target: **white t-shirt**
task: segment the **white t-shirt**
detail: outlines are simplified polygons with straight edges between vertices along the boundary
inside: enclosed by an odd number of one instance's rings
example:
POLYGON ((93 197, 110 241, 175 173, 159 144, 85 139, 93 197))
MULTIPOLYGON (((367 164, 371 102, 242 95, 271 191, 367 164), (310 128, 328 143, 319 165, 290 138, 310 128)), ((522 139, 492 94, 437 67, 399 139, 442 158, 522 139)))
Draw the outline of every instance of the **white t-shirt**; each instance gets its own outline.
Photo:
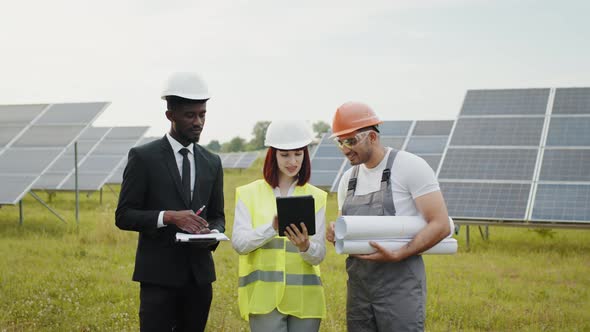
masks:
MULTIPOLYGON (((438 182, 432 169, 425 160, 415 155, 405 151, 398 151, 397 155, 392 166, 390 179, 393 199, 396 211, 396 215, 405 216, 414 216, 419 214, 414 202, 414 199, 423 195, 440 190, 438 182)), ((381 190, 380 189, 381 181, 383 170, 386 168, 387 160, 392 148, 388 148, 383 160, 375 167, 371 169, 367 168, 364 164, 360 164, 355 195, 363 195, 381 190)), ((338 205, 340 212, 347 194, 348 183, 352 173, 353 167, 345 172, 340 180, 338 191, 338 205)))

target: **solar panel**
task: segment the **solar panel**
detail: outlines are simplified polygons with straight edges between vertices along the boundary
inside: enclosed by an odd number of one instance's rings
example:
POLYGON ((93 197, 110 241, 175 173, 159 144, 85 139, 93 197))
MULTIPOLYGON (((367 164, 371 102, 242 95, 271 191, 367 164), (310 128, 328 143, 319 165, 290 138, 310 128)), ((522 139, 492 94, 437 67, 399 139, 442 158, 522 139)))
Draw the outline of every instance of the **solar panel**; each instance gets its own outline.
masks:
POLYGON ((590 146, 590 117, 552 117, 549 127, 548 136, 546 146, 590 146))
POLYGON ((590 221, 590 184, 577 185, 565 184, 540 184, 537 189, 536 197, 532 215, 533 220, 540 221, 557 221, 580 222, 586 222, 590 221))
POLYGON ((590 88, 585 88, 548 89, 480 90, 468 92, 451 137, 438 176, 451 217, 494 220, 570 222, 590 222, 590 173, 587 166, 590 161, 590 88))
POLYGON ((442 154, 444 150, 448 140, 448 136, 428 136, 424 137, 416 136, 412 136, 409 140, 405 150, 409 152, 417 154, 424 153, 435 153, 442 154))
POLYGON ((542 115, 545 113, 550 89, 507 89, 505 90, 469 90, 466 95, 464 101, 460 114, 463 115, 529 115, 533 114, 542 115))
POLYGON ((225 169, 242 169, 249 168, 254 162, 258 157, 258 152, 234 152, 232 153, 219 153, 220 158, 222 162, 222 167, 225 169))
POLYGON ((243 169, 251 167, 258 157, 258 152, 247 152, 245 153, 244 153, 241 159, 235 164, 235 168, 243 169))
POLYGON ((5 146, 11 141, 23 130, 25 126, 0 126, 0 147, 4 147, 5 146))
POLYGON ((27 130, 22 136, 14 142, 13 147, 64 147, 77 138, 81 132, 85 129, 86 125, 68 125, 46 126, 40 126, 34 125, 27 130))
POLYGON ((531 184, 517 183, 502 183, 448 182, 440 180, 441 191, 443 192, 450 216, 454 218, 491 219, 508 220, 523 220, 525 217, 531 184))
POLYGON ((465 179, 488 180, 521 180, 532 181, 538 150, 539 149, 462 149, 450 147, 447 151, 446 158, 439 174, 439 179, 465 179))
POLYGON ((412 136, 447 136, 450 134, 454 121, 452 120, 420 120, 415 122, 416 124, 412 133, 412 136))
MULTIPOLYGON (((109 184, 118 184, 122 183, 123 177, 123 173, 127 163, 127 159, 125 158, 123 162, 117 167, 106 183, 109 184)), ((160 137, 142 137, 137 145, 138 146, 140 146, 156 140, 162 138, 160 137)))
POLYGON ((407 136, 413 121, 385 121, 379 125, 379 130, 382 136, 402 136, 404 137, 407 136))
POLYGON ((0 105, 0 123, 3 125, 9 125, 20 124, 25 125, 30 123, 49 105, 42 104, 37 105, 0 105))
POLYGON ((553 106, 552 114, 590 114, 590 88, 587 87, 583 88, 557 88, 555 94, 555 102, 553 106))
POLYGON ((52 165, 80 135, 97 116, 107 107, 109 103, 73 103, 69 104, 33 105, 9 105, 0 107, 0 118, 7 123, 17 123, 12 128, 22 127, 21 131, 15 134, 16 130, 11 131, 14 137, 5 142, 4 149, 0 151, 0 175, 3 185, 0 191, 0 204, 16 204, 34 184, 44 172, 48 170, 52 165), (12 114, 20 111, 18 115, 12 114))
POLYGON ((544 117, 528 118, 459 118, 451 141, 451 145, 458 146, 480 146, 484 145, 499 146, 539 146, 544 122, 544 117))
MULTIPOLYGON (((140 141, 142 136, 148 129, 148 127, 114 127, 108 131, 104 137, 98 143, 79 164, 78 185, 79 190, 84 191, 98 191, 109 180, 120 164, 124 163, 127 157, 128 151, 140 141)), ((75 175, 73 169, 61 184, 55 189, 62 190, 75 190, 75 175)))
POLYGON ((77 152, 78 167, 80 166, 90 152, 95 149, 111 130, 109 127, 88 127, 77 140, 77 150, 73 144, 69 147, 64 154, 59 157, 55 162, 47 171, 43 173, 39 180, 35 183, 34 188, 36 189, 51 190, 58 190, 60 186, 74 170, 75 160, 75 152, 77 152))
POLYGON ((552 150, 545 150, 541 169, 540 180, 555 181, 586 181, 590 182, 590 149, 556 150, 550 149, 552 150))

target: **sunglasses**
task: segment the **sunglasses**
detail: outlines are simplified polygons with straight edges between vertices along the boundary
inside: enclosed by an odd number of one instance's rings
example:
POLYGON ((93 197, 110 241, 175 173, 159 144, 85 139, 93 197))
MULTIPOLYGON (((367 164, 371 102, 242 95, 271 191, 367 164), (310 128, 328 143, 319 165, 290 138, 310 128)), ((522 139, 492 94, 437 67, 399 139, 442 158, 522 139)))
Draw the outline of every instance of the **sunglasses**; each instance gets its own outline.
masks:
POLYGON ((359 133, 358 133, 353 137, 342 139, 335 138, 334 140, 338 147, 341 149, 345 147, 349 149, 351 149, 360 142, 364 140, 368 135, 371 131, 364 131, 359 133))

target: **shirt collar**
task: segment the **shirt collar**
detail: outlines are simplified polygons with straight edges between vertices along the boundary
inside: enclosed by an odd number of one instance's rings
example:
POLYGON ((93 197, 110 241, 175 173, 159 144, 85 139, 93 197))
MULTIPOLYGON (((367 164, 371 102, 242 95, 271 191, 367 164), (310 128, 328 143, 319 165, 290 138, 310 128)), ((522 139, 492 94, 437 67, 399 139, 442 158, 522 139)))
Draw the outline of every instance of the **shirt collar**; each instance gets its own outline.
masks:
MULTIPOLYGON (((185 148, 183 145, 176 140, 168 133, 166 133, 166 136, 172 148, 175 153, 179 152, 182 148, 185 148)), ((187 146, 186 147, 189 151, 189 153, 193 154, 194 144, 195 143, 192 143, 187 146)))

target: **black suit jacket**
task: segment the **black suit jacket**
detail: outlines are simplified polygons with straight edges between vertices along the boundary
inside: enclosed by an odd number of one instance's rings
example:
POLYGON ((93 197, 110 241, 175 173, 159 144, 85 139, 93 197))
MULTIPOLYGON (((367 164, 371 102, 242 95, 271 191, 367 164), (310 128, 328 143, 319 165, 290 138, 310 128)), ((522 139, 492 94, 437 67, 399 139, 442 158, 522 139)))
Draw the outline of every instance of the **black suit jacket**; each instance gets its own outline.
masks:
POLYGON ((204 211, 199 215, 209 222, 209 228, 224 232, 225 226, 223 187, 223 174, 220 157, 195 144, 194 149, 196 172, 196 178, 192 202, 182 196, 180 176, 171 145, 165 137, 144 145, 132 148, 129 152, 127 165, 124 171, 123 178, 116 215, 116 225, 121 229, 139 232, 133 281, 137 281, 169 286, 182 286, 192 278, 198 283, 210 283, 216 280, 214 265, 211 253, 215 246, 201 246, 175 242, 175 234, 182 231, 172 224, 157 229, 157 220, 160 212, 166 210, 184 210, 191 209, 196 212, 201 206, 206 205, 204 211))

